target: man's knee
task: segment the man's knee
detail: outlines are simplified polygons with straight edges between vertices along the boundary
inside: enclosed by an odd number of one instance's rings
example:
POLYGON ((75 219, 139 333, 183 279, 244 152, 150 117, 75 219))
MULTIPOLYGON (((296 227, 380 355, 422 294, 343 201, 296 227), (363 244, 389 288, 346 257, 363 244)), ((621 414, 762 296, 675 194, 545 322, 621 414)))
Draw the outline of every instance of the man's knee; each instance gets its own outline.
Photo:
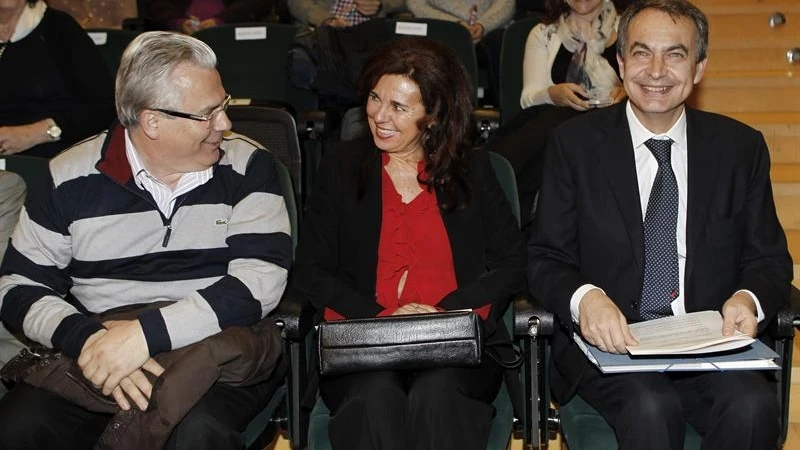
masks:
POLYGON ((169 449, 180 449, 184 448, 199 449, 209 448, 234 449, 243 448, 244 444, 241 432, 232 424, 228 423, 208 409, 194 407, 175 428, 166 446, 169 449))
POLYGON ((682 445, 685 428, 684 417, 680 397, 673 391, 643 390, 631 395, 622 403, 622 407, 611 415, 608 420, 615 430, 616 436, 621 448, 640 449, 644 448, 655 449, 677 449, 682 445), (657 442, 652 441, 652 436, 660 436, 657 442))
POLYGON ((104 428, 110 416, 89 412, 58 397, 54 394, 23 384, 18 384, 0 400, 0 448, 7 450, 24 449, 75 448, 92 447, 104 428))
POLYGON ((28 442, 30 438, 40 432, 43 424, 41 421, 45 420, 45 414, 41 414, 48 410, 42 409, 42 405, 33 398, 29 401, 25 401, 20 394, 15 394, 13 390, 6 394, 0 402, 0 448, 7 449, 19 448, 20 442, 28 442))
POLYGON ((777 423, 779 412, 778 399, 773 391, 758 389, 743 389, 718 398, 712 412, 711 420, 723 420, 731 426, 742 427, 759 427, 769 423, 777 423))
POLYGON ((605 402, 605 410, 597 409, 615 429, 620 439, 629 433, 639 437, 657 435, 681 436, 684 425, 683 407, 680 396, 670 385, 652 377, 631 377, 626 384, 626 395, 614 395, 614 400, 605 402))

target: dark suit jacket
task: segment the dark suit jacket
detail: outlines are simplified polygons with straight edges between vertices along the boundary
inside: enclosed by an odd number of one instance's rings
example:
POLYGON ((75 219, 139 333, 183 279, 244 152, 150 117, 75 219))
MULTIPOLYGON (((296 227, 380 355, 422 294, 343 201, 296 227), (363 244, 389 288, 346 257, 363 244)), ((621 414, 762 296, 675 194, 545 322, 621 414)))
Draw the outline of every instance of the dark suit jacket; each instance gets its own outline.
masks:
MULTIPOLYGON (((375 300, 377 262, 382 213, 381 200, 381 153, 369 140, 342 142, 339 148, 329 151, 321 163, 315 186, 308 203, 295 266, 296 272, 295 286, 306 294, 318 311, 327 306, 348 318, 374 317, 383 309, 375 300), (358 181, 362 177, 366 180, 363 196, 359 196, 358 181)), ((442 299, 438 306, 448 310, 470 308, 493 304, 492 313, 486 325, 489 334, 494 327, 497 315, 505 310, 511 295, 524 291, 525 250, 523 237, 489 162, 486 152, 474 151, 470 153, 468 184, 471 190, 471 200, 465 208, 443 214, 444 225, 450 239, 458 288, 442 299)))
MULTIPOLYGON (((573 329, 569 308, 570 297, 582 284, 591 283, 605 290, 629 321, 641 321, 638 311, 643 279, 643 224, 631 138, 624 103, 570 120, 555 130, 548 147, 537 219, 528 244, 529 256, 528 281, 531 294, 556 314, 562 326, 554 339, 553 359, 555 363, 553 382, 554 394, 563 402, 569 398, 590 364, 569 338, 573 329)), ((757 296, 766 316, 761 325, 762 329, 787 301, 792 277, 791 263, 784 234, 776 215, 769 177, 769 155, 763 136, 752 128, 726 117, 687 108, 688 171, 687 240, 684 297, 687 312, 711 309, 716 311, 738 289, 748 289, 757 296)))

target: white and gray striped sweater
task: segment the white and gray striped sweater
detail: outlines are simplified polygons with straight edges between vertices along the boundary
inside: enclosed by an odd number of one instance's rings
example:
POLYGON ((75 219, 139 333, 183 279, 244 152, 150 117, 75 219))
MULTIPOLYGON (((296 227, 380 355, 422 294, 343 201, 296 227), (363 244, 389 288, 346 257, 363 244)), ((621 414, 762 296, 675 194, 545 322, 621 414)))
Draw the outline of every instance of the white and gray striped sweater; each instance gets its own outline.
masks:
POLYGON ((149 193, 136 187, 125 153, 124 131, 119 125, 79 144, 50 161, 50 186, 41 197, 27 200, 0 273, 0 316, 13 329, 21 329, 27 337, 77 358, 86 339, 102 326, 89 316, 117 307, 159 301, 175 301, 172 305, 139 316, 151 355, 192 344, 229 326, 253 324, 274 308, 283 293, 292 256, 290 226, 273 155, 254 146, 250 140, 234 134, 223 139, 221 156, 211 180, 178 198, 171 218, 163 217, 149 193))

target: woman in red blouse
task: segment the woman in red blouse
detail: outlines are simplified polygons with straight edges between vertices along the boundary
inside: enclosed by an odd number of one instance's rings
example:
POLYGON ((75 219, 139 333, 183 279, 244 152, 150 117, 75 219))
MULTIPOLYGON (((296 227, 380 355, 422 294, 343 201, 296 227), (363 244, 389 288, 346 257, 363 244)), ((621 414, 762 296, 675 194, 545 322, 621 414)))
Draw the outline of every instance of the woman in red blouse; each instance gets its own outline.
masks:
MULTIPOLYGON (((493 172, 486 153, 472 149, 471 86, 463 66, 453 52, 441 44, 422 38, 396 39, 377 50, 366 63, 360 79, 370 136, 363 140, 346 142, 328 152, 321 164, 317 182, 309 200, 296 264, 297 286, 324 315, 325 320, 472 309, 483 318, 488 340, 508 339, 501 320, 511 295, 524 289, 525 252, 521 232, 493 172)), ((485 449, 494 411, 491 405, 499 389, 503 370, 488 356, 479 367, 356 373, 320 379, 320 394, 331 412, 329 434, 333 449, 485 449)))

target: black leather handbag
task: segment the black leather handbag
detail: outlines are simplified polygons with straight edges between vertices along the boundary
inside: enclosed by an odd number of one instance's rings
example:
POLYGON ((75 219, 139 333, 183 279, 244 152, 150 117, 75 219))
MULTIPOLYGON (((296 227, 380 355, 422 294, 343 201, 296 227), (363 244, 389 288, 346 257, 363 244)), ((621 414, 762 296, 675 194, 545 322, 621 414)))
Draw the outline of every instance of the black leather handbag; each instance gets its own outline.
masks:
POLYGON ((483 351, 482 320, 471 311, 456 311, 426 314, 401 315, 385 317, 324 322, 320 324, 318 332, 318 343, 320 374, 326 376, 362 371, 381 370, 409 370, 442 367, 456 367, 475 366, 480 364, 483 351))

